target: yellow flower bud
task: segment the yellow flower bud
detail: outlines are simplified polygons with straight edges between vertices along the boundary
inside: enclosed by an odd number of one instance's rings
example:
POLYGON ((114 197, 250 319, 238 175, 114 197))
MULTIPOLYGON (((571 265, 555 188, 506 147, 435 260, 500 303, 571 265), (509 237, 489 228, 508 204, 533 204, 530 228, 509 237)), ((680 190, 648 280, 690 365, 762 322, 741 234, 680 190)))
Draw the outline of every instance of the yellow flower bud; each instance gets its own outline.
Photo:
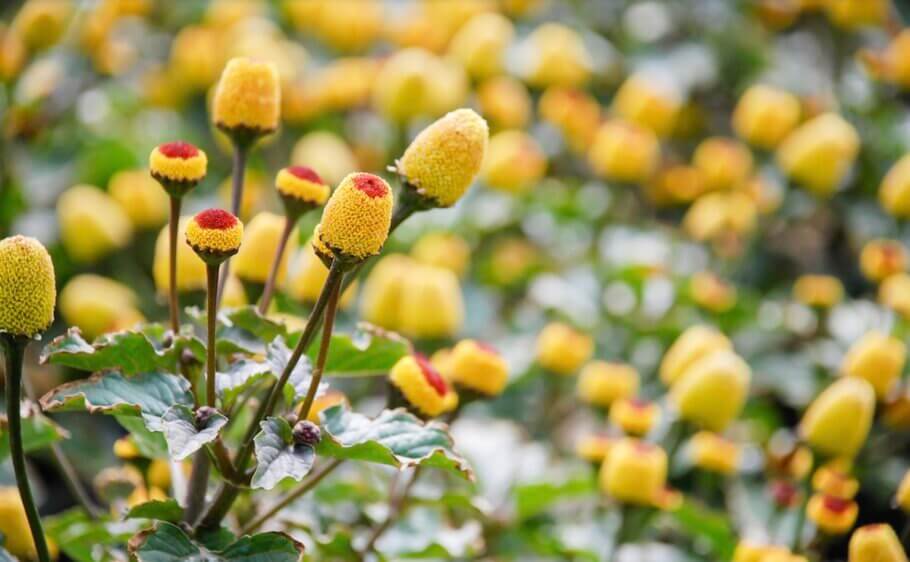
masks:
POLYGON ((124 209, 106 193, 94 187, 86 185, 76 185, 65 191, 57 200, 57 213, 63 245, 74 260, 83 263, 92 263, 125 246, 133 236, 132 225, 124 209))
POLYGON ((123 208, 136 228, 156 228, 168 221, 169 206, 168 197, 157 182, 150 177, 148 173, 142 170, 120 171, 111 178, 108 189, 112 198, 123 208))
POLYGON ((186 240, 190 247, 205 261, 213 263, 218 263, 238 252, 243 238, 243 225, 234 215, 227 211, 219 209, 207 209, 195 215, 188 223, 186 233, 186 240))
POLYGON ((480 170, 488 143, 488 128, 484 119, 470 109, 459 109, 444 116, 419 133, 397 164, 398 171, 421 195, 442 207, 452 206, 462 197, 480 170))
MULTIPOLYGON (((4 538, 2 545, 5 550, 14 556, 23 560, 37 560, 37 554, 23 503, 16 487, 0 487, 0 533, 4 538)), ((48 540, 48 548, 52 559, 56 560, 59 554, 56 544, 48 540)))
MULTIPOLYGON (((190 217, 181 217, 178 225, 177 262, 177 288, 180 293, 198 290, 204 290, 206 286, 206 267, 204 262, 200 259, 186 242, 186 232, 190 217)), ((169 235, 168 228, 166 225, 160 232, 156 241, 153 268, 153 276, 158 293, 162 295, 168 294, 169 286, 169 235)))
POLYGON ((389 380, 401 393, 409 403, 421 413, 428 417, 436 417, 447 410, 446 397, 451 391, 444 379, 432 365, 423 357, 419 355, 409 355, 402 358, 394 365, 389 374, 389 380))
POLYGON ((643 436, 650 432, 653 427, 659 423, 661 416, 660 408, 656 403, 630 398, 622 398, 617 400, 611 405, 609 415, 610 422, 619 428, 627 435, 639 437, 643 436))
POLYGON ((910 258, 902 243, 896 240, 878 239, 865 244, 860 255, 860 267, 864 275, 872 281, 879 282, 892 275, 906 271, 910 258))
POLYGON ((477 15, 462 26, 452 39, 448 51, 449 55, 459 62, 465 68, 472 78, 479 80, 503 73, 504 53, 514 37, 514 27, 509 19, 495 12, 490 12, 477 15))
POLYGON ((606 494, 623 503, 648 506, 652 506, 665 487, 667 475, 667 456, 663 449, 654 445, 631 438, 624 438, 611 447, 609 454, 600 471, 600 487, 606 494))
POLYGON ((732 344, 726 336, 712 327, 701 325, 695 325, 685 330, 674 342, 665 354, 660 364, 659 373, 661 380, 668 386, 674 385, 691 366, 700 359, 718 350, 732 350, 732 344))
POLYGON ((389 185, 380 177, 365 173, 354 173, 347 176, 334 191, 324 209, 321 222, 320 240, 333 251, 336 255, 361 260, 379 253, 388 236, 391 220, 393 201, 393 196, 389 185))
POLYGON ((707 310, 717 313, 722 313, 728 311, 736 304, 737 295, 736 286, 720 278, 712 272, 703 271, 693 275, 689 284, 689 294, 693 301, 699 306, 707 310))
POLYGON ((891 526, 886 524, 871 524, 859 528, 854 531, 849 543, 849 562, 908 562, 906 553, 899 539, 891 526))
POLYGON ((516 79, 506 76, 499 76, 485 81, 478 86, 476 90, 477 101, 482 115, 492 123, 494 127, 501 129, 524 128, 530 119, 532 109, 530 96, 524 85, 516 79))
POLYGON ((837 26, 849 30, 854 30, 862 27, 873 26, 880 26, 886 22, 889 14, 890 4, 889 0, 826 0, 825 5, 826 13, 831 22, 837 26))
POLYGON ((826 197, 832 194, 840 184, 851 168, 860 148, 860 138, 854 127, 840 116, 833 113, 825 113, 809 120, 795 129, 778 145, 776 154, 777 164, 786 175, 816 195, 826 197))
POLYGON ((690 453, 694 465, 706 471, 727 475, 735 473, 739 469, 740 455, 740 447, 735 443, 730 441, 715 433, 704 431, 700 431, 691 438, 690 444, 690 453))
POLYGON ((171 47, 169 64, 175 76, 184 84, 195 90, 205 90, 216 81, 224 63, 222 44, 222 38, 216 29, 199 25, 189 25, 180 29, 174 37, 171 47))
POLYGON ((547 160, 543 150, 534 138, 526 132, 518 130, 510 130, 497 133, 490 138, 482 171, 483 180, 489 187, 506 192, 520 194, 534 187, 544 175, 547 165, 547 160))
POLYGON ((47 48, 57 43, 63 35, 72 11, 73 6, 70 0, 28 0, 21 7, 13 20, 12 25, 30 50, 38 50, 47 48))
POLYGON ((904 273, 899 273, 888 277, 882 281, 879 287, 878 298, 879 302, 895 311, 905 318, 910 317, 910 274, 904 273))
POLYGON ((33 238, 17 235, 0 240, 0 331, 17 336, 35 337, 48 328, 53 321, 56 295, 54 266, 47 251, 41 243, 33 238))
POLYGON ((738 415, 745 403, 751 377, 751 371, 747 363, 731 350, 716 350, 692 363, 672 386, 669 400, 678 410, 680 418, 707 429, 718 432, 724 430, 734 418, 738 415))
POLYGON ((494 243, 489 260, 489 274, 492 282, 502 286, 508 286, 526 280, 529 274, 539 266, 540 258, 538 249, 525 239, 515 236, 510 236, 494 243))
POLYGON ((361 51, 369 47, 379 36, 382 30, 383 18, 383 4, 375 0, 364 0, 356 2, 334 2, 330 0, 289 0, 282 3, 283 7, 293 25, 300 31, 311 33, 334 49, 347 52, 361 51))
POLYGON ((842 375, 862 378, 871 383, 879 400, 884 399, 894 390, 899 381, 906 362, 906 347, 900 339, 874 331, 870 331, 852 345, 843 360, 841 367, 842 375))
POLYGON ((461 340, 452 350, 445 363, 445 368, 441 370, 448 380, 458 385, 487 396, 495 396, 501 393, 508 381, 509 373, 508 365, 495 349, 488 345, 474 340, 461 340))
POLYGON ((315 170, 329 185, 336 185, 348 175, 357 169, 357 161, 355 155, 342 138, 328 131, 314 131, 300 138, 294 146, 291 159, 294 165, 308 166, 315 170))
POLYGON ((859 482, 848 474, 841 462, 836 461, 825 464, 817 469, 813 475, 811 483, 813 490, 822 494, 843 499, 853 499, 859 489, 859 482))
POLYGON ((284 201, 286 210, 289 216, 294 216, 304 211, 324 204, 329 196, 330 188, 311 167, 293 165, 280 170, 275 181, 277 191, 284 201))
POLYGON ((701 171, 693 166, 683 165, 673 165, 661 168, 647 186, 654 192, 648 194, 654 199, 671 203, 680 202, 685 203, 693 201, 707 191, 704 176, 701 171))
POLYGON ((601 123, 601 108, 596 98, 588 93, 578 89, 558 87, 554 86, 547 89, 540 98, 538 105, 538 109, 541 119, 550 123, 559 129, 571 149, 576 152, 584 152, 591 144, 601 123))
MULTIPOLYGON (((765 562, 767 556, 780 553, 786 556, 790 554, 786 548, 774 546, 769 546, 756 544, 746 541, 740 541, 735 549, 732 562, 765 562)), ((790 562, 788 559, 780 562, 790 562)))
POLYGON ((397 330, 400 324, 400 310, 403 297, 403 290, 405 279, 415 267, 413 260, 406 256, 398 254, 391 254, 380 259, 370 272, 365 282, 361 303, 361 314, 364 320, 371 323, 390 330, 397 330))
POLYGON ((412 48, 396 52, 383 63, 375 79, 372 96, 373 104, 381 114, 390 120, 398 122, 406 122, 420 116, 437 116, 460 105, 467 94, 468 83, 464 69, 451 61, 442 59, 424 49, 412 48))
POLYGON ((557 322, 552 322, 541 331, 537 339, 537 359, 541 366, 557 375, 573 375, 592 356, 594 349, 594 341, 590 336, 573 328, 565 323, 557 322))
POLYGON ((746 194, 738 191, 729 191, 725 192, 713 192, 703 195, 697 199, 687 212, 683 220, 683 227, 689 236, 698 241, 704 241, 715 240, 731 233, 743 235, 750 232, 754 229, 757 218, 757 207, 753 199, 746 194))
POLYGON ((649 129, 659 136, 664 137, 670 134, 674 127, 682 105, 682 101, 676 89, 674 84, 656 75, 633 74, 620 87, 613 99, 611 110, 618 116, 628 121, 649 129))
POLYGON ((156 147, 151 153, 149 159, 150 170, 152 177, 159 181, 170 194, 177 197, 182 196, 205 177, 207 170, 207 157, 205 153, 189 143, 178 141, 163 144, 156 147))
POLYGON ((565 86, 579 86, 587 82, 590 77, 592 63, 582 37, 573 29, 558 23, 546 23, 533 30, 527 39, 530 53, 530 67, 526 77, 528 83, 538 87, 545 87, 554 85, 565 86))
POLYGON ((589 462, 598 464, 606 462, 609 452, 615 441, 604 435, 588 435, 579 440, 575 449, 577 457, 589 462))
MULTIPOLYGON (((893 216, 903 218, 910 216, 910 153, 900 158, 890 169, 882 181, 879 191, 879 200, 883 208, 893 216)), ((910 31, 907 31, 908 43, 908 54, 910 54, 910 31)))
POLYGON ((726 189, 739 186, 747 180, 752 172, 753 158, 750 150, 744 145, 732 139, 721 137, 710 137, 699 143, 694 152, 692 161, 693 165, 702 172, 708 190, 726 189))
POLYGON ((872 421, 875 405, 875 392, 873 386, 864 379, 856 377, 845 377, 837 380, 823 391, 810 405, 804 414, 799 429, 801 437, 820 453, 831 456, 853 457, 865 443, 872 421))
MULTIPOLYGON (((231 262, 234 273, 242 280, 255 283, 266 283, 274 256, 285 226, 285 217, 267 212, 263 212, 256 215, 246 226, 240 250, 231 262)), ((278 273, 279 279, 285 277, 288 256, 294 252, 293 243, 289 243, 290 248, 282 256, 278 273)), ((292 232, 290 241, 296 240, 296 236, 292 232)))
POLYGON ((799 122, 801 110, 798 98, 789 92, 765 85, 759 84, 750 87, 741 97, 734 110, 732 118, 733 129, 740 138, 753 145, 765 149, 773 149, 799 122))
POLYGON ((335 390, 330 390, 315 398, 307 419, 312 422, 317 424, 321 422, 320 413, 327 409, 337 405, 342 405, 349 406, 349 400, 343 392, 335 390))
POLYGON ((116 440, 113 446, 113 452, 116 457, 125 460, 133 460, 141 457, 139 450, 135 443, 130 435, 127 435, 116 440))
POLYGON ((910 513, 910 469, 904 474, 894 498, 894 504, 906 513, 910 513))
POLYGON ((338 111, 353 109, 369 103, 371 93, 380 65, 377 60, 367 57, 348 57, 333 60, 319 71, 312 81, 306 80, 302 85, 303 90, 312 92, 315 87, 314 95, 325 108, 338 111))
POLYGON ((152 459, 148 469, 148 480, 149 484, 153 490, 165 490, 169 488, 171 484, 171 476, 170 463, 165 459, 152 459))
POLYGON ((910 45, 910 30, 904 29, 894 37, 882 53, 877 53, 863 50, 860 54, 869 72, 873 77, 894 83, 903 89, 910 87, 910 45))
POLYGON ((126 320, 133 319, 142 320, 142 315, 137 309, 137 296, 129 287, 111 279, 92 274, 82 274, 72 278, 60 292, 60 310, 64 319, 68 324, 79 327, 84 337, 91 340, 103 334, 114 330, 126 320))
POLYGON ((0 79, 8 81, 18 76, 26 60, 28 54, 26 45, 19 31, 13 27, 0 24, 0 79))
POLYGON ((794 284, 793 289, 794 299, 806 305, 821 308, 830 308, 837 304, 843 299, 844 289, 840 280, 836 277, 828 275, 817 275, 807 274, 799 277, 794 284))
POLYGON ((823 532, 830 535, 841 535, 846 533, 854 526, 858 513, 858 505, 854 501, 821 494, 814 494, 810 499, 806 509, 807 517, 823 532))
POLYGON ((461 328, 464 320, 464 306, 458 278, 449 270, 427 266, 418 266, 411 269, 404 277, 402 287, 398 330, 411 337, 425 339, 453 337, 461 328))
POLYGON ((622 182, 637 183, 647 180, 655 170, 660 156, 660 147, 656 136, 650 131, 633 123, 619 120, 610 120, 601 125, 597 131, 588 153, 588 160, 594 172, 605 179, 622 182))
MULTIPOLYGON (((284 286, 289 295, 296 300, 307 303, 315 303, 320 294, 328 276, 328 269, 320 258, 315 253, 311 240, 289 260, 287 268, 287 276, 284 286)), ((357 282, 355 281, 344 292, 340 297, 339 304, 343 309, 349 307, 352 303, 357 291, 357 282)))
POLYGON ((460 277, 464 275, 470 263, 470 247, 464 239, 454 234, 441 232, 437 232, 424 235, 415 243, 411 250, 411 255, 417 262, 427 265, 448 269, 460 277))
POLYGON ((582 369, 578 381, 577 394, 580 400, 586 403, 603 408, 607 408, 617 400, 634 397, 638 393, 639 385, 639 374, 633 366, 622 363, 610 363, 603 361, 592 361, 582 369))
POLYGON ((223 71, 215 91, 212 107, 212 117, 215 125, 225 131, 243 131, 253 135, 259 135, 273 132, 278 128, 280 115, 280 88, 278 70, 274 63, 260 62, 245 58, 234 58, 228 62, 223 71))

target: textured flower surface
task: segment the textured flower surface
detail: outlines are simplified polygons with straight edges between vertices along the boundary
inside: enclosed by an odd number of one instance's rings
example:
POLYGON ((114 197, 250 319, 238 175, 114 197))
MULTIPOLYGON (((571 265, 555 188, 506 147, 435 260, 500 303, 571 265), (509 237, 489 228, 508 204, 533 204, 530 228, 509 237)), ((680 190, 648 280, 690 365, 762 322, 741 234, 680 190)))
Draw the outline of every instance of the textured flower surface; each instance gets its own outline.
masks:
POLYGON ((323 244, 334 252, 356 259, 362 259, 379 253, 388 236, 392 216, 393 198, 391 189, 386 181, 375 175, 363 173, 355 173, 345 177, 333 193, 325 207, 320 225, 319 238, 323 244))
POLYGON ((205 177, 208 163, 206 154, 193 145, 182 141, 176 141, 159 145, 151 153, 149 159, 149 165, 152 175, 163 182, 171 182, 193 184, 197 183, 205 177))
POLYGON ((56 301, 56 291, 54 266, 48 253, 42 244, 35 239, 23 236, 14 236, 0 241, 0 331, 15 335, 32 337, 39 334, 49 327, 53 320, 56 301))
POLYGON ((243 225, 232 213, 219 209, 208 209, 197 214, 189 221, 186 232, 187 243, 196 250, 201 252, 222 253, 233 253, 239 250, 243 236, 243 225))

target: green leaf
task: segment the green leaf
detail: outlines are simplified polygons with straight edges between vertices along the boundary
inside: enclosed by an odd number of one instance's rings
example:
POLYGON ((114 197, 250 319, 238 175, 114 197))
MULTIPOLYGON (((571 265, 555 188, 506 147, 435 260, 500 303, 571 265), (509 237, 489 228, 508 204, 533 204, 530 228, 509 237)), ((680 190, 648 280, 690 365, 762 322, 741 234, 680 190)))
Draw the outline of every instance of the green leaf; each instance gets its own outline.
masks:
POLYGON ((156 528, 142 532, 131 539, 129 545, 130 554, 136 562, 297 562, 302 552, 302 545, 282 533, 263 533, 251 536, 244 536, 220 551, 213 552, 193 541, 178 527, 169 523, 160 523, 156 528))
POLYGON ((267 379, 275 380, 270 363, 244 357, 231 363, 226 371, 216 373, 216 391, 225 403, 232 402, 241 394, 260 382, 267 379))
POLYGON ((261 431, 254 437, 254 446, 257 465, 250 485, 255 489, 271 489, 288 477, 298 482, 311 470, 315 457, 315 450, 310 446, 295 443, 289 423, 284 418, 270 417, 260 423, 261 431))
POLYGON ((397 467, 422 466, 443 468, 456 471, 469 480, 474 480, 473 472, 466 460, 453 451, 453 441, 444 425, 434 422, 425 423, 403 409, 385 410, 374 419, 352 411, 339 404, 321 413, 323 424, 322 440, 317 448, 318 455, 383 464, 397 467))
MULTIPOLYGON (((45 534, 53 540, 68 557, 79 562, 96 562, 100 560, 115 560, 114 551, 124 544, 137 532, 141 529, 142 522, 135 520, 112 522, 106 519, 92 521, 81 508, 74 508, 68 511, 43 518, 45 534)), ((123 558, 124 554, 120 553, 119 558, 123 558)))
POLYGON ((524 520, 535 516, 545 511, 554 504, 560 501, 596 493, 596 484, 592 478, 574 478, 559 484, 544 482, 516 486, 514 493, 518 518, 524 520))
POLYGON ((146 426, 145 421, 139 417, 128 415, 114 416, 118 423, 131 434, 133 440, 142 456, 146 458, 161 458, 169 455, 166 441, 162 433, 150 431, 146 426))
POLYGON ((137 330, 121 331, 103 335, 90 344, 82 337, 78 328, 70 328, 65 334, 54 339, 43 350, 40 357, 40 362, 61 365, 81 370, 93 372, 108 370, 117 370, 127 374, 133 374, 158 370, 173 371, 183 350, 188 348, 199 361, 204 361, 205 349, 201 341, 189 334, 182 334, 174 340, 173 345, 165 345, 166 330, 159 324, 148 324, 137 330))
MULTIPOLYGON (((350 334, 336 334, 332 336, 324 372, 325 376, 374 376, 386 374, 399 359, 410 352, 410 345, 408 341, 396 333, 383 330, 369 324, 361 323, 356 331, 350 334)), ((318 349, 315 345, 309 352, 311 360, 315 362, 318 349)))
MULTIPOLYGON (((27 400, 20 403, 20 412, 22 424, 22 430, 23 446, 26 453, 44 448, 56 442, 69 437, 69 433, 62 427, 49 418, 43 415, 35 402, 27 400)), ((9 454, 8 417, 4 414, 0 414, 0 460, 5 459, 9 454)))
POLYGON ((183 517, 183 509, 174 498, 169 498, 165 500, 153 500, 135 506, 128 510, 124 517, 127 519, 150 519, 171 522, 179 522, 183 517))
POLYGON ((727 560, 731 558, 737 542, 737 537, 727 517, 722 513, 716 512, 688 501, 672 512, 673 517, 686 533, 702 539, 706 541, 717 559, 727 560))
MULTIPOLYGON (((262 354, 266 351, 266 342, 271 342, 278 337, 286 338, 288 334, 284 325, 269 319, 261 315, 255 306, 248 306, 227 310, 218 316, 219 324, 217 349, 219 353, 233 353, 262 354)), ((198 320, 204 319, 204 313, 197 310, 194 314, 198 320)))
POLYGON ((168 409, 161 419, 160 429, 164 434, 170 457, 175 460, 182 461, 209 443, 216 439, 222 427, 227 424, 229 419, 219 412, 212 415, 203 423, 201 427, 197 427, 193 408, 178 404, 168 409))
MULTIPOLYGON (((291 358, 292 352, 287 346, 283 337, 278 336, 266 346, 265 360, 260 361, 249 358, 242 358, 232 364, 227 371, 216 375, 216 383, 217 391, 226 401, 235 399, 239 395, 261 381, 268 380, 274 383, 283 372, 291 358)), ((292 403, 302 399, 308 391, 312 377, 312 365, 308 357, 302 356, 293 370, 284 389, 285 400, 292 403)), ((323 393, 329 386, 322 382, 317 390, 317 396, 323 393)))

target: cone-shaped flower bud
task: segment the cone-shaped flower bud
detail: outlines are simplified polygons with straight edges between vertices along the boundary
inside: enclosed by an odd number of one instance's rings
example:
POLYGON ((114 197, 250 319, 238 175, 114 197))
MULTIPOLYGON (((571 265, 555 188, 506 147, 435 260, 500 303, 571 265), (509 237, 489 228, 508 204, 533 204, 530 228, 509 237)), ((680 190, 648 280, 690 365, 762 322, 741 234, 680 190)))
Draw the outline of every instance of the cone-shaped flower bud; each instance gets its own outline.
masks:
POLYGON ((854 531, 849 544, 849 562, 907 562, 908 558, 905 551, 892 527, 886 524, 871 524, 859 528, 854 531))
POLYGON ((594 340, 588 335, 578 331, 566 324, 559 322, 554 322, 547 325, 539 334, 536 345, 537 349, 537 361, 546 369, 560 375, 573 375, 585 362, 589 360, 594 350, 594 340))
POLYGON ((639 437, 646 435, 659 423, 661 416, 660 407, 656 403, 634 398, 623 398, 614 402, 610 409, 609 418, 611 423, 618 427, 627 435, 639 437))
POLYGON ((745 403, 751 378, 751 371, 747 363, 731 350, 717 350, 693 363, 671 389, 670 400, 677 410, 681 418, 709 430, 722 432, 739 413, 745 403))
POLYGON ((226 65, 216 88, 212 108, 214 125, 231 135, 241 135, 248 140, 274 131, 278 128, 280 115, 280 82, 277 68, 273 63, 256 61, 248 58, 234 58, 226 65))
POLYGON ((388 236, 391 223, 393 196, 389 185, 380 177, 365 173, 354 173, 347 176, 333 193, 324 209, 320 226, 319 238, 333 253, 336 258, 341 257, 348 260, 359 261, 379 253, 388 236))
POLYGON ((601 489, 608 495, 624 503, 648 506, 654 505, 665 486, 667 475, 667 454, 659 447, 636 439, 626 438, 611 447, 607 459, 603 465, 600 474, 601 489))
POLYGON ((875 407, 875 392, 873 387, 867 380, 857 377, 845 377, 839 379, 827 388, 810 404, 801 421, 799 430, 802 437, 819 452, 826 455, 852 457, 856 454, 865 442, 871 425, 875 407))
POLYGON ((323 205, 329 197, 330 189, 323 179, 311 167, 294 165, 280 170, 275 181, 276 188, 283 202, 288 216, 296 217, 310 209, 323 205))
POLYGON ((829 535, 841 535, 847 533, 855 523, 858 513, 858 505, 852 500, 821 494, 814 494, 810 499, 806 509, 806 515, 821 531, 829 535))
POLYGON ((900 339, 873 330, 853 344, 844 358, 841 370, 844 375, 862 378, 870 382, 875 390, 876 396, 881 400, 887 397, 898 383, 906 362, 906 347, 900 339))
POLYGON ((34 337, 44 331, 53 322, 56 297, 55 276, 54 267, 49 254, 42 244, 33 238, 19 235, 0 240, 0 331, 17 336, 34 337))
POLYGON ((402 394, 409 404, 426 417, 435 417, 446 411, 448 406, 446 398, 448 394, 452 392, 445 380, 426 358, 419 355, 409 355, 400 359, 393 367, 389 374, 389 381, 402 394))
POLYGON ((495 396, 502 392, 508 380, 508 364, 496 350, 487 344, 473 340, 461 340, 453 349, 448 359, 444 373, 450 381, 469 389, 487 396, 495 396))
POLYGON ((639 374, 633 366, 622 363, 613 363, 602 361, 592 361, 583 368, 579 377, 577 391, 578 398, 586 403, 607 409, 616 400, 633 397, 637 394, 639 387, 639 374))
POLYGON ((659 371, 661 380, 666 384, 671 386, 679 380, 688 367, 701 358, 716 350, 723 349, 732 349, 732 344, 726 336, 712 327, 700 325, 696 325, 687 329, 678 337, 667 351, 662 359, 659 371))

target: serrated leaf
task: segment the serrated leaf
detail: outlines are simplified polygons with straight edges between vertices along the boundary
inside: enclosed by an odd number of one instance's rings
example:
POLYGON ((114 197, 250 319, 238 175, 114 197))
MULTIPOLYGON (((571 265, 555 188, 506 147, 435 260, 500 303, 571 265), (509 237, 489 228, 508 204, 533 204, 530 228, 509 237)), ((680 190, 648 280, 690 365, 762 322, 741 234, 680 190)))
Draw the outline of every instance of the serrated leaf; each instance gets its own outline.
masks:
MULTIPOLYGON (((264 380, 276 381, 286 367, 292 354, 283 337, 278 336, 266 346, 264 361, 245 357, 233 362, 226 372, 216 373, 216 390, 225 401, 230 401, 256 384, 264 380)), ((307 394, 312 378, 312 365, 308 357, 302 356, 293 370, 283 391, 285 400, 292 403, 301 399, 307 394)), ((317 396, 321 395, 329 386, 322 382, 317 390, 317 396)))
POLYGON ((182 520, 184 511, 173 497, 165 500, 153 500, 134 506, 128 510, 124 517, 127 519, 150 519, 171 522, 178 522, 182 520))
MULTIPOLYGON (((20 403, 20 410, 23 446, 26 453, 41 449, 61 440, 69 437, 69 432, 49 418, 43 415, 37 405, 28 399, 20 403)), ((4 414, 0 414, 0 460, 5 459, 9 454, 8 417, 4 414)))
POLYGON ((216 391, 225 403, 231 402, 248 389, 266 379, 275 379, 270 363, 246 357, 242 357, 229 365, 226 371, 216 373, 216 391))
POLYGON ((211 415, 201 427, 196 427, 194 410, 187 406, 178 404, 168 409, 162 417, 159 427, 166 440, 169 454, 172 459, 179 461, 184 460, 207 444, 215 440, 223 426, 227 424, 229 419, 219 412, 211 415))
MULTIPOLYGON (((324 376, 374 376, 386 374, 399 359, 410 352, 410 346, 407 340, 395 333, 386 331, 362 322, 356 331, 350 334, 337 333, 332 336, 324 372, 324 376)), ((309 351, 310 359, 315 362, 319 346, 313 346, 309 351)))
MULTIPOLYGON (((305 397, 307 393, 312 380, 312 364, 308 356, 302 356, 289 376, 287 385, 283 388, 285 400, 291 404, 305 397)), ((269 344, 267 351, 267 360, 272 368, 272 372, 279 376, 284 370, 291 359, 292 351, 285 342, 283 338, 277 338, 269 344)), ((323 394, 328 387, 327 383, 320 383, 316 396, 323 394)))
POLYGON ((424 466, 454 470, 470 480, 474 478, 472 470, 465 459, 453 451, 453 441, 445 425, 434 422, 425 423, 404 409, 386 410, 373 419, 347 409, 343 404, 324 410, 321 415, 323 424, 322 440, 317 448, 318 455, 383 464, 397 467, 424 466))
POLYGON ((302 546, 286 535, 279 533, 263 533, 251 536, 244 536, 218 552, 211 551, 194 542, 178 527, 169 523, 160 523, 156 528, 140 533, 131 539, 129 545, 130 555, 138 562, 297 562, 302 551, 302 546))
POLYGON ((188 348, 199 361, 203 361, 205 356, 205 347, 199 339, 189 334, 182 334, 174 340, 173 344, 166 346, 164 341, 166 330, 158 324, 148 324, 139 329, 115 332, 99 336, 91 345, 83 338, 78 328, 70 328, 65 334, 54 339, 43 350, 40 357, 40 362, 61 365, 81 370, 93 372, 108 370, 117 370, 127 374, 131 374, 161 370, 174 370, 181 353, 188 348))
POLYGON ((288 477, 299 482, 311 470, 315 457, 315 452, 312 447, 295 443, 289 423, 283 418, 270 417, 260 423, 261 431, 254 437, 254 447, 257 464, 251 483, 253 489, 271 489, 288 477))
MULTIPOLYGON (((219 353, 233 353, 264 354, 266 349, 265 342, 271 342, 277 337, 286 338, 288 334, 285 326, 261 315, 255 306, 246 306, 225 311, 218 315, 219 322, 217 349, 219 353)), ((198 321, 204 319, 204 313, 198 310, 194 313, 198 321)))

